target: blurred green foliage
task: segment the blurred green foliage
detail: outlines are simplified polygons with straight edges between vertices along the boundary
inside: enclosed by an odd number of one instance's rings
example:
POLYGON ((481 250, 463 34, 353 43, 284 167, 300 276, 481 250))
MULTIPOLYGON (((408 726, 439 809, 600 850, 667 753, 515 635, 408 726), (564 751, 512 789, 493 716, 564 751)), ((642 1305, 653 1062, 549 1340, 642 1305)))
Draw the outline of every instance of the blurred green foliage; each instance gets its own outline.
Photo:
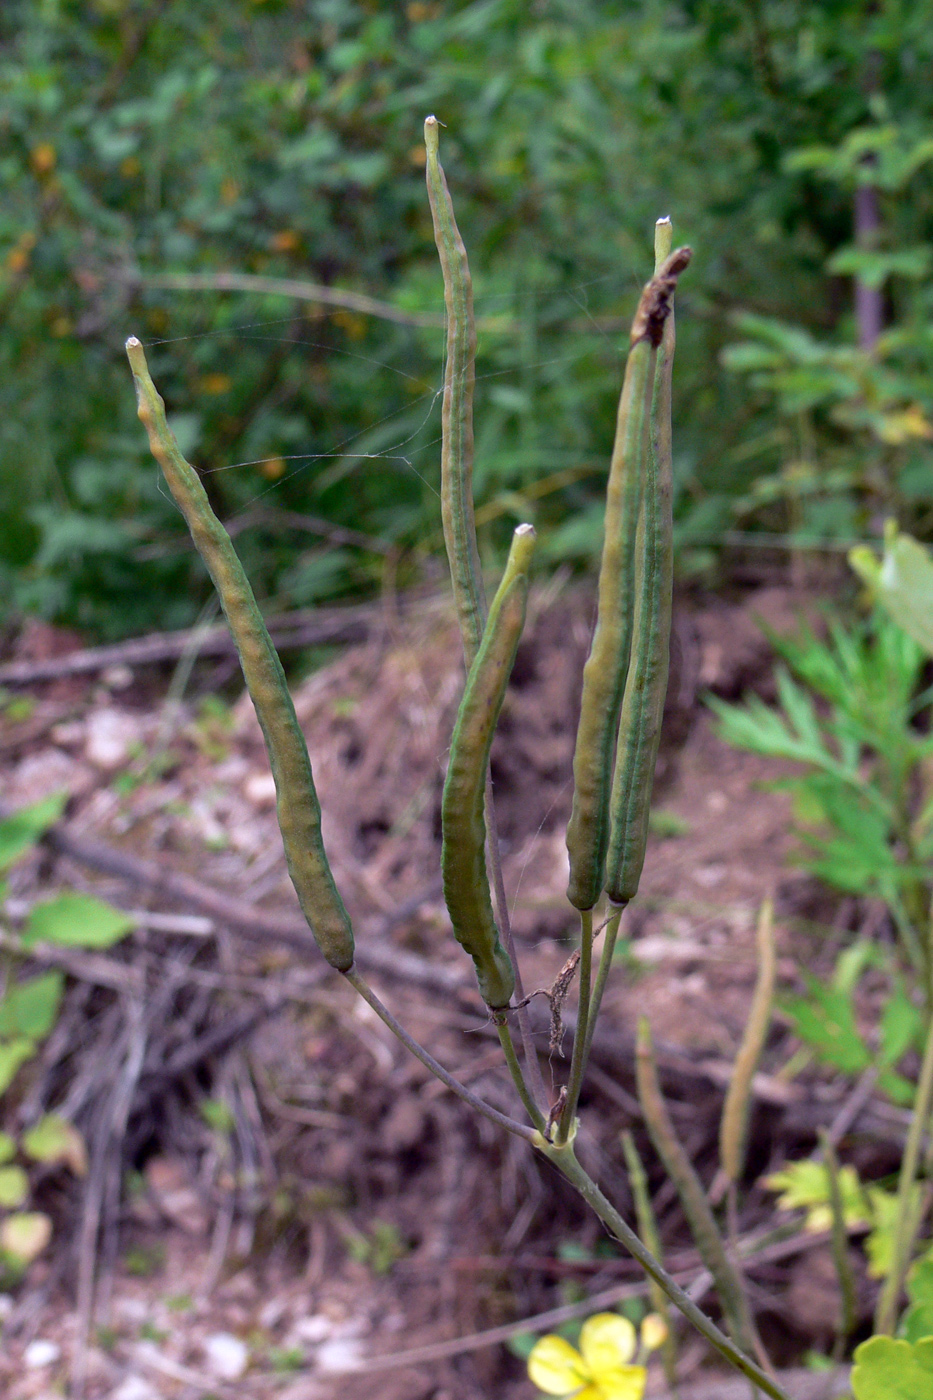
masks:
POLYGON ((309 281, 370 295, 420 322, 443 309, 423 179, 422 120, 432 110, 446 124, 441 150, 473 266, 479 326, 476 489, 482 550, 494 556, 518 517, 536 521, 545 557, 587 561, 599 546, 601 477, 611 442, 627 318, 650 267, 652 221, 664 212, 698 252, 680 302, 675 428, 679 557, 683 570, 703 568, 725 530, 790 532, 792 539, 846 540, 872 532, 880 508, 923 535, 933 492, 930 296, 932 33, 924 8, 898 1, 711 0, 437 0, 407 5, 344 0, 4 0, 0 31, 0 609, 25 609, 108 636, 193 622, 209 589, 145 451, 121 347, 127 333, 142 336, 183 448, 192 454, 262 596, 298 606, 377 584, 386 567, 403 583, 436 551, 442 328, 318 306, 290 295, 170 290, 151 281, 160 275, 232 272, 309 281), (852 276, 882 290, 888 330, 872 353, 853 348, 852 276), (853 200, 859 183, 873 187, 881 222, 870 243, 853 239, 853 200), (372 543, 315 535, 321 519, 372 537, 372 543))

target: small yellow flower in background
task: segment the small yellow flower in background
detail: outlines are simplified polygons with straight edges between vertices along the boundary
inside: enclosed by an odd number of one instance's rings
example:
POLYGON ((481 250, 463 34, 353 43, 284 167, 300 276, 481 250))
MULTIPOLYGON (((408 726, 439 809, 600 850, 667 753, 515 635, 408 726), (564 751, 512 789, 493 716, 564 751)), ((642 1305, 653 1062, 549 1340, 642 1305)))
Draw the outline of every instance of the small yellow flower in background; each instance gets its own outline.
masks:
POLYGON ((656 1313, 651 1313, 644 1318, 641 1328, 641 1344, 646 1351, 654 1351, 663 1346, 669 1336, 669 1329, 663 1317, 656 1313))
POLYGON ((547 1395, 571 1397, 575 1400, 643 1400, 647 1370, 640 1364, 631 1364, 638 1349, 642 1354, 662 1344, 667 1333, 662 1319, 650 1315, 643 1324, 640 1349, 636 1344, 636 1330, 629 1320, 617 1314, 603 1313, 590 1317, 582 1326, 579 1351, 559 1336, 547 1335, 536 1343, 528 1359, 528 1374, 533 1383, 547 1395))

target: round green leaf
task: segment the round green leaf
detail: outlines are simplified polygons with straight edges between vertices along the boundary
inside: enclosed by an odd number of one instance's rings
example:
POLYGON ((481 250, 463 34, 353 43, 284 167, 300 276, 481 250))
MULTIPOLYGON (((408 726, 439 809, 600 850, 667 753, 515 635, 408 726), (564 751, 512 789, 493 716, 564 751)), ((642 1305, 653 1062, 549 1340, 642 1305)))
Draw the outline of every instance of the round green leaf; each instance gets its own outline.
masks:
POLYGON ((33 846, 50 826, 60 817, 68 794, 58 793, 32 806, 20 809, 0 822, 0 871, 5 871, 33 846))
POLYGON ((14 1139, 8 1134, 4 1132, 0 1132, 0 1165, 4 1164, 12 1159, 16 1151, 16 1144, 14 1139))
POLYGON ((89 948, 106 948, 120 940, 134 925, 133 917, 89 895, 71 893, 62 895, 33 907, 22 935, 23 946, 29 947, 40 941, 48 942, 61 946, 73 946, 89 948))
POLYGON ((61 973, 52 971, 10 986, 0 1005, 0 1036, 22 1036, 34 1041, 42 1040, 54 1026, 65 979, 61 973))
POLYGON ((933 1393, 933 1336, 914 1344, 887 1337, 874 1337, 858 1347, 854 1355, 855 1363, 851 1378, 852 1389, 856 1400, 929 1400, 933 1393))
POLYGON ((29 1193, 29 1184, 26 1172, 20 1167, 13 1164, 0 1168, 0 1208, 13 1209, 20 1207, 27 1200, 29 1193))
POLYGON ((21 1148, 33 1160, 48 1164, 65 1164, 77 1175, 84 1175, 87 1168, 87 1154, 83 1137, 73 1125, 57 1115, 48 1114, 21 1136, 21 1148))
POLYGON ((46 1247, 51 1237, 51 1222, 48 1216, 37 1212, 23 1212, 6 1217, 0 1224, 0 1250, 18 1264, 24 1266, 32 1262, 46 1247))
POLYGON ((4 1092, 12 1081, 20 1066, 34 1054, 36 1048, 33 1041, 24 1038, 17 1039, 0 1043, 0 1095, 4 1092))

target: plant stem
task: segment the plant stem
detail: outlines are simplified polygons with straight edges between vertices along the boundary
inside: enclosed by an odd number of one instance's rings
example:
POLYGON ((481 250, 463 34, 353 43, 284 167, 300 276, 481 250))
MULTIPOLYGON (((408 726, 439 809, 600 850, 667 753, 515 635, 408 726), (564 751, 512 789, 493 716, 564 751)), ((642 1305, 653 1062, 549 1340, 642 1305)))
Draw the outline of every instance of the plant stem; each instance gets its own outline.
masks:
POLYGON ((529 1089, 516 1054, 509 1027, 505 1018, 505 1013, 496 1012, 493 1017, 508 1068, 517 1091, 525 1108, 538 1131, 543 1132, 545 1128, 545 1120, 529 1089))
POLYGON ((588 1060, 597 1019, 612 963, 621 917, 626 905, 613 905, 608 920, 594 987, 590 998, 587 1033, 583 1056, 583 1070, 588 1060))
POLYGON ((455 1078, 414 1039, 375 994, 355 968, 351 968, 342 974, 346 981, 353 986, 382 1021, 416 1058, 454 1093, 492 1122, 527 1141, 535 1142, 538 1135, 534 1130, 500 1112, 481 1099, 455 1078))
POLYGON ((905 1146, 898 1186, 898 1208, 892 1264, 881 1291, 875 1315, 875 1334, 892 1335, 895 1328, 897 1305, 910 1261, 910 1254, 919 1226, 913 1203, 914 1187, 920 1159, 923 1134, 928 1125, 933 1104, 933 1016, 929 1016, 926 1041, 911 1122, 905 1146))
POLYGON ((581 953, 579 969, 579 995, 578 1012, 566 1098, 557 1128, 555 1139, 557 1145, 562 1146, 568 1141, 576 1113, 585 1068, 589 1026, 593 936, 593 910, 581 911, 581 953))
MULTIPOLYGON (((644 1245, 663 1266, 663 1258, 660 1237, 649 1191, 647 1176, 632 1134, 626 1130, 621 1137, 622 1145, 635 1206, 639 1235, 644 1245)), ((677 1400, 677 1342, 671 1323, 667 1297, 660 1285, 652 1278, 649 1282, 649 1293, 652 1309, 661 1316, 667 1328, 667 1335, 662 1346, 662 1358, 665 1376, 672 1400, 677 1400)))
POLYGON ((774 1400, 791 1400, 786 1392, 753 1361, 704 1314, 645 1247, 635 1232, 628 1225, 577 1161, 571 1143, 561 1146, 547 1142, 541 1135, 535 1134, 534 1144, 540 1152, 550 1160, 586 1201, 611 1232, 625 1247, 683 1315, 706 1339, 722 1357, 774 1400))
MULTIPOLYGON (((498 829, 491 775, 487 770, 485 793, 485 812, 487 827, 487 857, 492 879, 492 889, 498 928, 511 960, 515 976, 516 1018, 521 1038, 531 1095, 538 1109, 546 1108, 549 1100, 530 1027, 521 972, 515 949, 502 869, 498 829)), ((532 1119, 538 1127, 536 1114, 532 1113, 532 1119)), ((522 1084, 527 1083, 522 1074, 522 1084)))

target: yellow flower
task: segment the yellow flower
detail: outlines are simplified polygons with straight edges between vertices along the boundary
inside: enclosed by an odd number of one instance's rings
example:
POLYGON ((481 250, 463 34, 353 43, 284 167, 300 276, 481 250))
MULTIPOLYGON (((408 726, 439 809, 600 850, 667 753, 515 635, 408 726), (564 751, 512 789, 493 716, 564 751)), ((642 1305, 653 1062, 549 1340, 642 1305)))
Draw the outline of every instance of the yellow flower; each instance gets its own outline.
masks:
POLYGON ((603 1313, 592 1316, 585 1322, 581 1331, 579 1351, 557 1335, 546 1335, 536 1343, 528 1359, 528 1374, 533 1383, 547 1395, 572 1397, 576 1400, 643 1400, 647 1372, 643 1366, 630 1364, 636 1352, 636 1332, 631 1322, 618 1314, 603 1313))

